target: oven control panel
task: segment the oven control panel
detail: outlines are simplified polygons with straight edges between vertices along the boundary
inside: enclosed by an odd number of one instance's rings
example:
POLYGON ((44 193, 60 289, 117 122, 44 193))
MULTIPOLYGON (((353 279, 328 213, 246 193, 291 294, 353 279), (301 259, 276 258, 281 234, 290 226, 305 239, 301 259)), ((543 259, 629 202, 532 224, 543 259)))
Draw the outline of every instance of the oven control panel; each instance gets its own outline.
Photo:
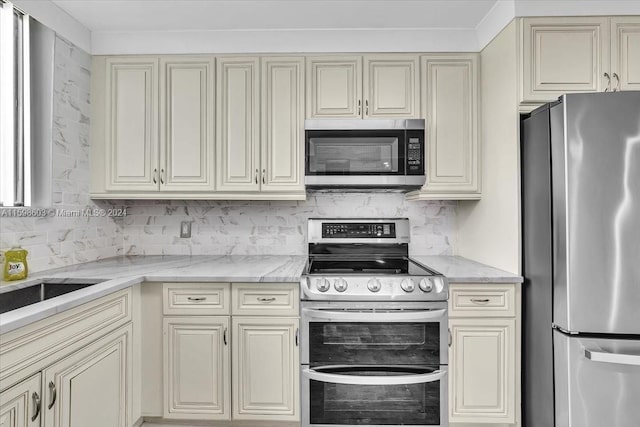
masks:
POLYGON ((394 223, 322 223, 322 238, 396 238, 396 229, 394 223))

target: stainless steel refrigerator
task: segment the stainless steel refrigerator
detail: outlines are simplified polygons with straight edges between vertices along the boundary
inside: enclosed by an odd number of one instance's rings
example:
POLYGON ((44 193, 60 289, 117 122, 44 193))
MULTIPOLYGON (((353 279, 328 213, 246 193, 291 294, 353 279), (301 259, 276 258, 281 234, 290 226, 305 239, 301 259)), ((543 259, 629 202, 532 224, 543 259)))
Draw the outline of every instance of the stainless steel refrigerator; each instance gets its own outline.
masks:
POLYGON ((565 95, 555 102, 537 109, 521 122, 523 269, 525 280, 523 287, 523 427, 640 427, 640 91, 565 95))

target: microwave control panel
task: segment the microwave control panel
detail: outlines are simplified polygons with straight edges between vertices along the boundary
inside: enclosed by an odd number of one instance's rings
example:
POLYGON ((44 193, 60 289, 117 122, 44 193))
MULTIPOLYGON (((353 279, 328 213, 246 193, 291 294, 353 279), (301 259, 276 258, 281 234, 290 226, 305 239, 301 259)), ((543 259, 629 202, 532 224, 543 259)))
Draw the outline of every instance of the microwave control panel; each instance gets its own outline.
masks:
POLYGON ((418 136, 414 136, 408 135, 406 148, 407 160, 407 174, 411 175, 422 174, 424 173, 423 161, 424 157, 424 149, 423 138, 418 136))

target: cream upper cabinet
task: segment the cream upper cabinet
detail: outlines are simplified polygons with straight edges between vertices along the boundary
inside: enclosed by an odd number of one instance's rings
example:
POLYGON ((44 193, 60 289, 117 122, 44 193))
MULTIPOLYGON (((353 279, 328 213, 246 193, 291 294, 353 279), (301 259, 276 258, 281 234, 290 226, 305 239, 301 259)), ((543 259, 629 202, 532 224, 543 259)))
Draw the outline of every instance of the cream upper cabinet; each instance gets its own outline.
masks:
POLYGON ((41 372, 4 391, 0 395, 0 427, 40 427, 43 407, 41 396, 41 372))
POLYGON ((299 420, 298 408, 299 368, 299 351, 297 343, 298 318, 243 317, 233 317, 233 351, 232 378, 234 394, 233 405, 233 418, 237 420, 254 420, 263 419, 289 421, 299 420))
POLYGON ((640 90, 640 17, 634 16, 632 17, 619 17, 611 19, 611 66, 613 83, 614 89, 625 90, 640 90))
POLYGON ((104 427, 128 427, 131 422, 131 394, 132 326, 129 324, 85 347, 49 367, 43 371, 43 390, 42 409, 44 422, 43 427, 70 427, 81 426, 104 427))
POLYGON ((490 423, 513 424, 519 422, 520 392, 520 296, 520 285, 508 284, 451 284, 449 304, 449 329, 451 336, 449 359, 449 422, 454 423, 490 423))
POLYGON ((304 71, 304 58, 263 57, 261 61, 261 156, 261 183, 260 190, 264 192, 272 192, 293 191, 304 192, 304 71))
POLYGON ((106 82, 104 110, 97 110, 105 115, 105 149, 106 162, 105 169, 107 190, 133 191, 152 191, 158 189, 158 130, 157 126, 158 108, 158 59, 142 57, 119 57, 106 59, 106 82))
POLYGON ((364 92, 363 118, 386 118, 390 117, 411 118, 420 116, 419 105, 419 57, 415 55, 401 56, 377 55, 377 56, 364 56, 363 84, 364 92))
POLYGON ((627 90, 638 90, 640 86, 640 17, 573 17, 551 18, 524 18, 521 22, 521 54, 522 84, 519 100, 524 103, 539 103, 552 101, 564 93, 627 90))
MULTIPOLYGON (((201 57, 143 57, 121 58, 97 59, 106 63, 104 96, 106 100, 104 110, 97 108, 96 113, 105 112, 104 123, 98 118, 98 128, 104 127, 104 141, 105 157, 94 157, 92 167, 102 170, 95 162, 104 160, 105 190, 113 193, 184 192, 214 192, 214 59, 201 57)), ((92 179, 100 179, 99 172, 92 171, 92 179)), ((98 101, 102 95, 96 94, 98 101)))
POLYGON ((230 368, 229 353, 229 316, 186 316, 184 317, 167 317, 163 318, 164 352, 164 417, 173 419, 210 420, 230 419, 230 383, 228 377, 230 368))
POLYGON ((404 118, 419 117, 419 55, 402 55, 386 54, 388 55, 307 57, 307 118, 404 118))
POLYGON ((217 115, 216 161, 217 169, 217 191, 259 191, 259 98, 259 59, 250 57, 218 58, 217 65, 216 87, 217 115))
POLYGON ((169 57, 160 59, 160 102, 162 114, 160 121, 160 139, 161 143, 159 180, 161 190, 170 191, 214 191, 214 78, 214 59, 203 57, 187 57, 173 58, 169 57))
POLYGON ((480 190, 480 163, 478 129, 478 54, 446 54, 444 55, 428 55, 422 57, 422 96, 423 110, 426 120, 426 182, 421 190, 408 195, 409 200, 426 199, 479 199, 481 195, 480 190))
POLYGON ((304 74, 304 62, 302 58, 267 57, 263 58, 240 57, 218 59, 217 72, 217 190, 239 192, 291 193, 304 194, 303 174, 304 156, 304 118, 303 114, 304 74))
POLYGON ((362 56, 328 56, 326 57, 307 57, 307 118, 362 118, 362 56))

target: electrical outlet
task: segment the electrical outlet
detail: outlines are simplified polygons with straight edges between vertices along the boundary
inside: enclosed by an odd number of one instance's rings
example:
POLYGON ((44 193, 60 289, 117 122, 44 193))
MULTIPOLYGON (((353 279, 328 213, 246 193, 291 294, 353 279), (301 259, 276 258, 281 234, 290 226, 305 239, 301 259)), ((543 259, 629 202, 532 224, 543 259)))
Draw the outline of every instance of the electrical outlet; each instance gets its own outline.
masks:
POLYGON ((191 221, 183 221, 181 222, 180 231, 180 237, 183 238, 190 238, 191 236, 191 221))

